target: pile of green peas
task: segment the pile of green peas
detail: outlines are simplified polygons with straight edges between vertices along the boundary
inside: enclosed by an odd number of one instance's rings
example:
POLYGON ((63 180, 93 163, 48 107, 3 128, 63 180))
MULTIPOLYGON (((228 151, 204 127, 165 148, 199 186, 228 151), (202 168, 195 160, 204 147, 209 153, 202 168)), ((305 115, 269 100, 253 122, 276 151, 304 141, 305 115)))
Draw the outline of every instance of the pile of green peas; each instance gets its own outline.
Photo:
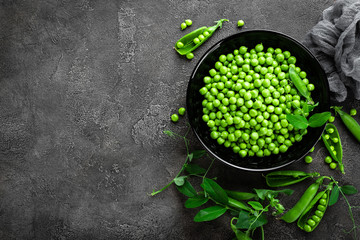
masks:
POLYGON ((268 47, 265 52, 263 44, 258 44, 252 49, 242 46, 231 53, 220 55, 215 65, 203 79, 205 86, 198 91, 205 97, 202 102, 203 110, 202 120, 207 123, 210 130, 211 139, 216 139, 219 144, 231 149, 242 157, 253 156, 263 157, 286 152, 293 143, 302 140, 302 136, 307 133, 307 129, 299 130, 287 121, 286 114, 303 114, 308 117, 308 113, 302 113, 302 108, 305 103, 305 98, 301 97, 289 78, 289 68, 294 68, 311 93, 315 88, 306 78, 307 74, 295 65, 297 59, 288 51, 283 51, 279 48, 268 47))
POLYGON ((324 193, 318 203, 317 208, 312 216, 309 218, 304 226, 304 230, 307 232, 311 232, 317 225, 321 220, 327 207, 328 201, 328 194, 326 193, 324 193))

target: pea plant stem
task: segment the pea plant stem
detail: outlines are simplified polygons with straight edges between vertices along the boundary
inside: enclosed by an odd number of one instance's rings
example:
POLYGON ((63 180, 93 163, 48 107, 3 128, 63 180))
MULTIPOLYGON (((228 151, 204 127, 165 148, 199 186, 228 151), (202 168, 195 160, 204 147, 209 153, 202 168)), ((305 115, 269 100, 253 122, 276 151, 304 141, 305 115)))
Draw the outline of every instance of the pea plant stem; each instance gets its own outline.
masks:
POLYGON ((345 200, 348 206, 348 208, 349 214, 353 224, 353 228, 348 232, 354 231, 354 239, 357 239, 357 230, 356 230, 357 228, 354 217, 353 218, 352 207, 348 201, 345 195, 341 189, 341 188, 332 176, 331 178, 332 180, 338 188, 339 190, 339 191, 345 200))
POLYGON ((151 193, 151 196, 153 196, 163 191, 173 184, 176 178, 180 176, 184 170, 187 165, 188 162, 190 158, 189 157, 189 142, 186 137, 189 131, 189 127, 188 129, 184 136, 182 136, 172 132, 173 136, 175 136, 179 137, 183 139, 185 143, 187 154, 185 161, 182 167, 176 176, 165 186, 161 189, 157 191, 151 193))

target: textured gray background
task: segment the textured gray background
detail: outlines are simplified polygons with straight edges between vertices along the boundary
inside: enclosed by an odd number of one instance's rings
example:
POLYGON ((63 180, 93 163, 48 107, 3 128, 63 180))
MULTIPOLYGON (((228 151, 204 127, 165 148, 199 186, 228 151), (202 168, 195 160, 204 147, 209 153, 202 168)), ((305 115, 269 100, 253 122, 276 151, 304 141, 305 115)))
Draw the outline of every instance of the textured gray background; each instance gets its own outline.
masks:
MULTIPOLYGON (((189 77, 200 56, 217 41, 241 30, 236 27, 237 19, 245 19, 245 29, 265 28, 280 31, 300 40, 318 20, 323 10, 332 4, 331 0, 300 0, 193 1, 165 0, 119 1, 54 1, 7 1, 0 2, 0 239, 229 239, 233 237, 229 224, 230 215, 208 223, 194 223, 192 219, 197 210, 183 208, 185 198, 172 187, 153 198, 147 195, 154 188, 160 188, 174 177, 185 157, 185 149, 181 140, 172 140, 160 132, 167 128, 182 134, 186 131, 186 117, 176 124, 169 122, 169 115, 185 104, 185 93, 189 77), (172 46, 182 35, 200 26, 209 25, 221 18, 231 19, 211 39, 195 52, 195 59, 188 61, 175 53, 172 46), (180 23, 187 18, 193 19, 193 26, 185 32, 179 30, 180 23)), ((338 204, 330 208, 316 231, 310 234, 303 233, 295 225, 272 220, 265 227, 266 239, 350 239, 351 235, 345 233, 352 225, 343 199, 338 204)), ((326 152, 321 143, 313 154, 314 164, 306 165, 302 160, 292 165, 289 169, 317 170, 324 174, 331 174, 342 183, 350 183, 360 188, 360 180, 358 174, 360 152, 358 143, 337 120, 344 147, 345 176, 330 170, 323 162, 326 152)), ((219 183, 228 188, 242 190, 265 187, 261 175, 235 170, 216 162, 209 175, 218 177, 219 183)), ((284 205, 291 208, 309 183, 293 187, 298 190, 292 198, 284 198, 284 205)), ((346 108, 355 107, 360 111, 359 102, 350 99, 344 104, 346 108)), ((191 148, 198 148, 199 144, 191 133, 191 148)), ((353 205, 360 205, 356 195, 348 198, 353 205)), ((360 223, 360 210, 354 209, 356 220, 360 223)), ((207 166, 204 158, 200 164, 207 166)))

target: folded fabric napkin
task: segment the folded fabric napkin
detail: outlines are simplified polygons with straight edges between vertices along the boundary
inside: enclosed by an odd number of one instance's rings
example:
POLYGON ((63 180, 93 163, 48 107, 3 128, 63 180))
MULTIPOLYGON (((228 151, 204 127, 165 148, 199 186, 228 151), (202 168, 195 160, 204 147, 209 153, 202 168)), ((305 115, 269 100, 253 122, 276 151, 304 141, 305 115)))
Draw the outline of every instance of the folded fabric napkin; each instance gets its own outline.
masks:
POLYGON ((356 99, 360 100, 360 0, 337 0, 332 6, 323 11, 322 18, 310 31, 306 36, 303 42, 317 57, 326 73, 329 81, 330 89, 332 96, 336 101, 341 102, 345 100, 347 96, 347 87, 352 90, 356 99))

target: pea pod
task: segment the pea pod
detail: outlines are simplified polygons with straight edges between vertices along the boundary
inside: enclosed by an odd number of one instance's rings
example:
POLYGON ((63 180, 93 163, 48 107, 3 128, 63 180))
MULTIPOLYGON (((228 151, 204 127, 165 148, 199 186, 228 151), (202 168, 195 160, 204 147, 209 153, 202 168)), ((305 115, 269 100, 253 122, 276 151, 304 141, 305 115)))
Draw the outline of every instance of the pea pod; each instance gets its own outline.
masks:
POLYGON ((302 196, 298 201, 293 208, 292 208, 281 217, 281 219, 288 223, 291 223, 296 221, 301 215, 308 206, 315 196, 316 195, 320 185, 321 185, 323 180, 326 177, 322 177, 318 179, 317 180, 317 181, 309 186, 302 196))
POLYGON ((333 185, 331 182, 325 190, 318 193, 310 203, 299 218, 297 224, 299 228, 307 232, 311 232, 317 227, 321 220, 327 208, 329 202, 329 198, 333 185), (313 208, 318 207, 315 209, 313 208))
POLYGON ((342 173, 345 174, 344 170, 344 166, 342 162, 343 151, 342 150, 341 140, 337 129, 335 125, 328 123, 325 128, 325 132, 322 135, 322 139, 327 149, 334 161, 335 161, 339 164, 339 168, 342 173), (334 150, 331 149, 331 146, 333 146, 334 150), (330 129, 334 129, 332 130, 330 132, 330 129), (333 140, 336 139, 336 141, 333 140))
POLYGON ((175 46, 175 50, 181 55, 185 55, 193 51, 201 45, 209 38, 210 38, 215 31, 220 27, 221 29, 223 21, 230 21, 227 19, 221 19, 218 21, 216 21, 217 24, 213 26, 209 27, 204 26, 197 29, 184 36, 176 42, 175 46), (203 36, 203 40, 200 40, 197 44, 195 40, 193 39, 200 37, 198 36, 203 35, 203 36), (184 45, 180 48, 177 46, 181 46, 180 42, 184 45), (203 34, 204 34, 205 32, 209 33, 204 35, 203 34))
POLYGON ((359 142, 360 142, 360 126, 358 122, 351 116, 345 112, 341 110, 341 107, 333 107, 337 114, 339 114, 340 117, 345 125, 348 129, 359 142))
POLYGON ((281 187, 291 185, 302 181, 310 177, 319 177, 320 175, 318 172, 308 173, 301 171, 287 170, 289 171, 278 171, 272 172, 268 174, 265 176, 267 185, 271 187, 281 187))
POLYGON ((311 100, 310 96, 310 92, 308 90, 306 85, 302 80, 293 67, 290 67, 289 70, 289 76, 291 80, 301 95, 305 97, 306 99, 310 101, 311 100))

